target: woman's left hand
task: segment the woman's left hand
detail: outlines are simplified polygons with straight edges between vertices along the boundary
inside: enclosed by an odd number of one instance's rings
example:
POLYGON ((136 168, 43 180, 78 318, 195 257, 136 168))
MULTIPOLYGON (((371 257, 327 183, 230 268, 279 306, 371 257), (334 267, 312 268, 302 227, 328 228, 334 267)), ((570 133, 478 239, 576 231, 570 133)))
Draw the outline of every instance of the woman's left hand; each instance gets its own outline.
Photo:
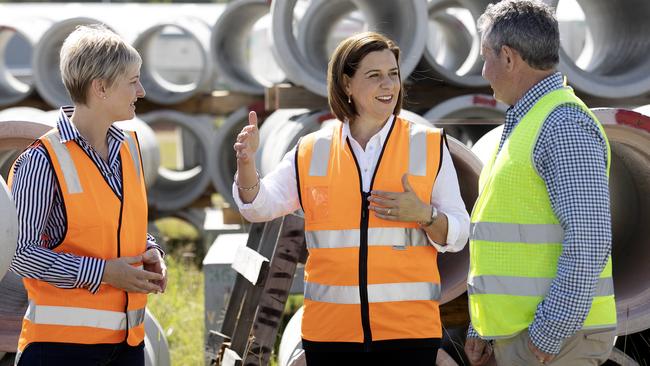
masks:
POLYGON ((167 268, 165 262, 160 253, 157 249, 151 248, 146 251, 142 256, 143 260, 143 269, 150 272, 154 272, 162 275, 163 277, 160 281, 152 281, 158 285, 163 292, 165 291, 167 283, 167 268))
POLYGON ((369 209, 373 211, 377 217, 385 220, 409 222, 425 222, 429 220, 431 216, 431 206, 421 201, 414 192, 408 181, 408 175, 404 174, 402 178, 402 184, 405 192, 395 192, 379 191, 373 190, 369 198, 370 204, 369 209))

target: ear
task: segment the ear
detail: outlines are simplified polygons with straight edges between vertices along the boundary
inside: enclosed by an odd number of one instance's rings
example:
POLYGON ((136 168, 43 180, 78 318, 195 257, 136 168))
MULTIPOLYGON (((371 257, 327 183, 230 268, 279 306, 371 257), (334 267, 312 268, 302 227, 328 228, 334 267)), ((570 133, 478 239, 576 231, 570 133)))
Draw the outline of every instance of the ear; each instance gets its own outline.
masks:
POLYGON ((511 71, 515 68, 517 63, 521 60, 521 57, 517 51, 507 45, 503 45, 501 51, 501 56, 507 71, 511 71))
POLYGON ((98 98, 101 99, 105 99, 106 97, 106 93, 107 89, 104 80, 99 79, 95 79, 91 82, 90 91, 90 92, 98 98))
POLYGON ((351 88, 350 83, 351 85, 351 79, 348 75, 344 74, 343 77, 343 85, 347 95, 350 95, 351 93, 351 88))

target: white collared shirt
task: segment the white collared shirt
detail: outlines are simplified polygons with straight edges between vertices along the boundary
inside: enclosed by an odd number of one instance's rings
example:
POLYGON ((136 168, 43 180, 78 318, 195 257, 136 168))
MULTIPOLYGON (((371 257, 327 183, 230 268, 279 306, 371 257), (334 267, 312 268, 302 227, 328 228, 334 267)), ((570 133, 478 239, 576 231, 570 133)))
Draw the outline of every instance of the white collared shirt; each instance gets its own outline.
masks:
MULTIPOLYGON (((237 187, 233 184, 233 196, 242 215, 251 222, 259 222, 268 221, 274 218, 288 214, 300 208, 295 172, 295 147, 286 154, 279 165, 261 180, 259 192, 252 203, 245 204, 241 201, 237 187)), ((462 250, 468 240, 470 219, 460 194, 456 172, 448 149, 444 145, 441 167, 432 190, 430 203, 447 216, 448 222, 447 242, 442 245, 429 240, 439 252, 456 252, 462 250)), ((369 139, 364 150, 356 140, 351 136, 348 122, 343 124, 343 139, 348 138, 360 168, 362 177, 363 190, 369 192, 372 177, 382 149, 394 120, 392 115, 382 129, 369 139)))

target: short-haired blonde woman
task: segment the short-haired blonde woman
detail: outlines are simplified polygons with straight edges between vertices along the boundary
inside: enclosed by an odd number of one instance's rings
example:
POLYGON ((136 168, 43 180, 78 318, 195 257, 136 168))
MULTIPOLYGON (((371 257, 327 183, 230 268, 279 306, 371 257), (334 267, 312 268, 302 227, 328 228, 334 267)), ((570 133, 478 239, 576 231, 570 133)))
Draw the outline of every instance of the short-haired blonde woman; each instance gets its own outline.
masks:
POLYGON ((144 365, 144 317, 147 294, 165 291, 166 269, 159 247, 147 232, 147 201, 137 135, 114 126, 113 122, 135 118, 135 101, 146 94, 139 80, 141 59, 136 50, 103 25, 79 27, 68 36, 61 49, 61 75, 74 105, 61 108, 56 127, 33 143, 16 161, 9 178, 19 217, 19 243, 10 268, 23 278, 30 302, 23 321, 16 360, 17 365, 144 365))
POLYGON ((305 269, 305 293, 302 337, 308 365, 336 365, 347 361, 362 365, 433 365, 442 334, 438 305, 441 290, 437 262, 437 253, 462 250, 468 238, 469 218, 461 199, 455 170, 441 130, 418 125, 398 117, 402 102, 402 90, 399 65, 399 49, 392 41, 377 33, 369 32, 355 35, 342 41, 332 55, 328 69, 328 96, 330 106, 339 123, 304 137, 275 170, 260 181, 256 172, 254 156, 259 140, 255 114, 251 113, 248 124, 238 136, 234 147, 237 152, 238 171, 233 189, 241 213, 250 221, 266 221, 302 208, 305 215, 305 233, 309 255, 305 269))

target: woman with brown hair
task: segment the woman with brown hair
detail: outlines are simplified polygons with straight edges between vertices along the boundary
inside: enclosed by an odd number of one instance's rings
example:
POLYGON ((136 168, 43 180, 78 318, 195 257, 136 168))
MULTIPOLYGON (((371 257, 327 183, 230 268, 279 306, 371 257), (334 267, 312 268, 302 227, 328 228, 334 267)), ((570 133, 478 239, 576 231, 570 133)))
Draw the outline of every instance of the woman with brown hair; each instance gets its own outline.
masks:
POLYGON ((242 214, 251 221, 266 221, 302 208, 305 215, 305 234, 309 255, 305 269, 305 293, 302 337, 308 365, 328 365, 353 360, 355 364, 430 365, 434 363, 442 334, 438 305, 441 290, 437 262, 437 252, 457 251, 463 248, 468 238, 469 218, 461 199, 455 170, 441 130, 412 123, 399 117, 403 96, 399 65, 399 48, 389 39, 377 33, 369 32, 352 36, 342 41, 334 52, 328 67, 328 97, 330 106, 339 122, 303 138, 275 169, 261 181, 253 159, 259 143, 256 115, 251 111, 248 124, 240 133, 235 144, 238 166, 233 192, 242 214))

